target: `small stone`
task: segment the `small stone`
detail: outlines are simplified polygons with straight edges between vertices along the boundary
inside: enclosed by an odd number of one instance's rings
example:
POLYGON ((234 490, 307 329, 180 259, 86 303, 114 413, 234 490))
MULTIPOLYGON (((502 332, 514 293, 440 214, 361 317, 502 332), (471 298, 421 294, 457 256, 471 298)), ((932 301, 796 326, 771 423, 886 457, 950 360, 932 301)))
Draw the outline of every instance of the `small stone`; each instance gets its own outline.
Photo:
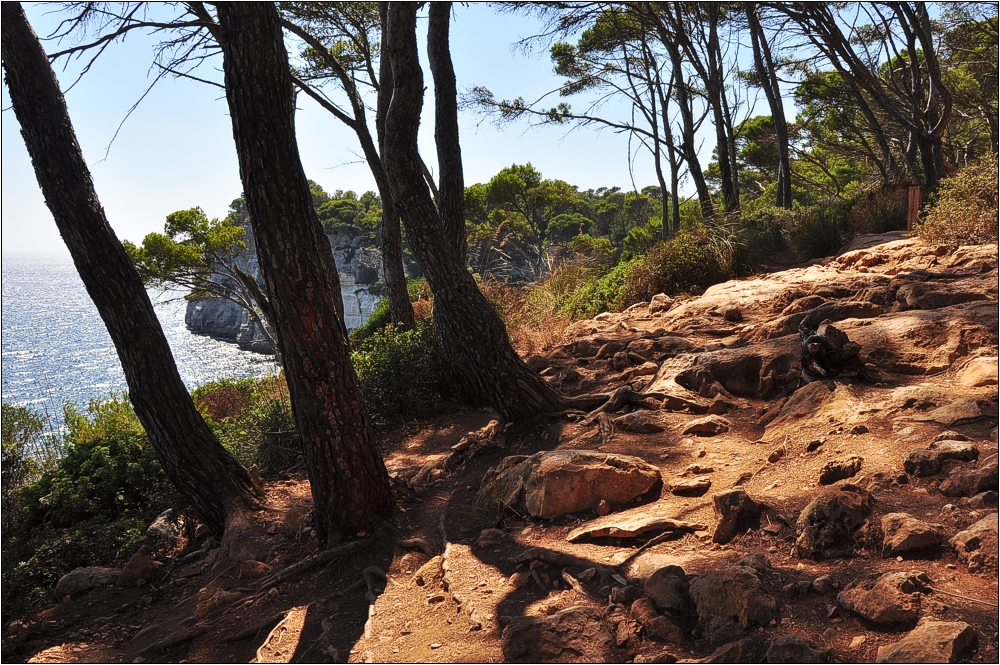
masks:
POLYGON ((936 546, 941 544, 944 539, 944 527, 940 524, 932 524, 921 521, 905 513, 889 513, 882 517, 883 545, 884 553, 889 556, 936 546))
POLYGON ((823 663, 829 660, 828 650, 815 648, 808 640, 801 636, 793 634, 789 634, 778 637, 771 641, 765 655, 765 662, 770 663, 823 663))
POLYGON ((710 415, 705 417, 692 420, 685 427, 682 431, 683 435, 713 436, 730 431, 730 422, 718 415, 710 415))
POLYGON ((815 592, 819 594, 824 594, 830 591, 832 587, 832 581, 830 575, 824 575, 816 578, 812 583, 812 587, 815 592))
POLYGON ((863 458, 856 455, 840 458, 827 462, 822 468, 820 472, 819 483, 822 485, 829 485, 841 480, 852 477, 858 473, 862 468, 863 458))
POLYGON ((862 635, 858 635, 853 638, 849 646, 850 649, 856 649, 864 644, 866 640, 866 636, 862 635))
POLYGON ((438 649, 442 647, 442 643, 430 643, 428 646, 432 649, 438 649))
POLYGON ((760 506, 742 489, 735 489, 713 495, 713 504, 716 513, 719 517, 719 521, 713 534, 713 541, 720 544, 728 543, 737 533, 739 528, 743 522, 758 517, 760 513, 760 506))
POLYGON ((768 456, 768 462, 773 464, 778 462, 785 454, 785 449, 783 446, 772 451, 768 456))
POLYGON ((671 491, 674 495, 691 497, 702 496, 710 489, 712 482, 710 478, 703 476, 694 478, 675 478, 671 483, 671 491))
POLYGON ((949 542, 956 551, 960 561, 969 567, 970 572, 978 572, 986 570, 996 570, 998 563, 998 514, 994 513, 983 518, 968 528, 955 535, 949 542))
POLYGON ((858 614, 868 620, 878 624, 895 624, 915 622, 919 615, 921 600, 921 592, 927 589, 917 575, 899 572, 884 573, 873 583, 858 586, 840 593, 837 598, 841 606, 858 614))
POLYGON ((611 508, 607 501, 602 498, 595 509, 596 514, 602 517, 607 515, 611 512, 611 508))
POLYGON ((739 309, 734 307, 725 308, 723 316, 726 321, 737 323, 742 322, 744 318, 742 313, 739 309))

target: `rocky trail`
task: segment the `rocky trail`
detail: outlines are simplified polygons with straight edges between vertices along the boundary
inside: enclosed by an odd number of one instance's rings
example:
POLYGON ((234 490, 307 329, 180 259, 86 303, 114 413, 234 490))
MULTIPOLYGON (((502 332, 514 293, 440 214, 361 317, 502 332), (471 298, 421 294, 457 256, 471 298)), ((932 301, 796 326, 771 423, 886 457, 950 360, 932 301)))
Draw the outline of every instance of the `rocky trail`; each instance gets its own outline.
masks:
POLYGON ((613 393, 610 402, 593 412, 571 411, 504 425, 488 410, 457 412, 393 433, 381 443, 395 487, 394 524, 334 552, 322 553, 309 525, 309 485, 301 473, 266 482, 268 502, 225 556, 212 540, 194 554, 158 562, 139 552, 124 570, 80 569, 59 582, 59 600, 32 621, 14 626, 4 661, 49 662, 846 662, 998 662, 997 554, 998 278, 996 244, 948 250, 915 239, 859 247, 813 265, 714 286, 697 298, 664 297, 570 326, 561 345, 526 361, 567 394, 613 393), (804 364, 813 381, 801 385, 804 364))

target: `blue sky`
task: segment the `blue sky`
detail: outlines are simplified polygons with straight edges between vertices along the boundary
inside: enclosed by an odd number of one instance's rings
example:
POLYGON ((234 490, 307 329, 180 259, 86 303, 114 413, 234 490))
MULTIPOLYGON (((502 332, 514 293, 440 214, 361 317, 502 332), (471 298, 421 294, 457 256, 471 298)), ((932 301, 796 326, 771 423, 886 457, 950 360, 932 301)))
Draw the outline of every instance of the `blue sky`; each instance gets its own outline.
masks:
MULTIPOLYGON (((115 43, 66 95, 70 114, 108 218, 120 238, 138 241, 148 232, 161 231, 166 214, 200 204, 210 216, 222 216, 241 189, 227 106, 220 89, 185 79, 165 79, 158 83, 122 126, 112 145, 113 136, 130 108, 149 87, 155 37, 131 33, 124 42, 115 43)), ((608 131, 562 127, 529 128, 523 123, 501 129, 465 110, 460 118, 466 184, 485 181, 509 164, 530 162, 547 177, 563 179, 584 189, 606 186, 633 187, 629 171, 627 138, 608 131)), ((536 98, 559 85, 544 48, 528 55, 510 48, 517 40, 539 32, 540 25, 529 17, 499 14, 483 3, 456 7, 451 30, 452 50, 460 92, 478 84, 490 88, 498 98, 536 98)), ((2 252, 7 253, 66 253, 34 177, 4 85, 2 123, 2 252)), ((300 94, 297 127, 299 149, 307 175, 329 191, 375 189, 352 132, 308 98, 300 94)), ((50 34, 61 17, 39 3, 28 3, 25 10, 40 36, 50 34)), ((434 167, 432 91, 427 91, 420 145, 426 162, 434 167)), ((632 162, 637 188, 656 183, 651 160, 645 153, 632 162)), ((80 62, 61 63, 56 71, 64 90, 76 79, 80 62)), ((198 75, 221 81, 221 60, 204 65, 198 75)), ((43 42, 50 53, 61 48, 56 42, 43 42)), ((583 108, 587 100, 571 99, 574 108, 583 108)))

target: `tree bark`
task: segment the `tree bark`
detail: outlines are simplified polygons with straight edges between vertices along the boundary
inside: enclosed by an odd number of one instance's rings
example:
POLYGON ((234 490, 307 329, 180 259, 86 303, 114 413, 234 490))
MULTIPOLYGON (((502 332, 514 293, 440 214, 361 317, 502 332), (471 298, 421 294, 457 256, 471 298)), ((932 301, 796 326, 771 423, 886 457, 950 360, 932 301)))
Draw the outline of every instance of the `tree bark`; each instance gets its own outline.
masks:
POLYGON ((171 351, 142 282, 106 218, 75 134, 63 96, 40 42, 28 22, 20 3, 6 2, 2 4, 2 62, 13 108, 42 192, 87 291, 107 327, 125 373, 131 403, 168 478, 189 501, 212 533, 221 537, 230 518, 243 507, 255 505, 262 492, 252 481, 248 472, 220 444, 195 408, 177 369, 171 351))
POLYGON ((246 201, 255 233, 262 272, 270 296, 278 340, 285 362, 288 386, 310 480, 318 531, 330 547, 367 529, 388 512, 391 499, 387 472, 374 440, 353 366, 341 309, 339 276, 323 228, 312 206, 309 188, 300 160, 295 138, 292 81, 279 18, 274 3, 220 3, 217 8, 226 90, 246 201))
POLYGON ((792 199, 789 138, 787 123, 784 112, 781 93, 773 60, 767 40, 758 15, 757 3, 747 2, 745 8, 752 45, 755 66, 759 81, 769 105, 774 126, 778 150, 778 164, 776 206, 787 209, 792 208, 792 199))
POLYGON ((449 48, 449 26, 452 2, 434 2, 429 5, 427 50, 429 66, 434 80, 435 108, 435 140, 437 151, 439 174, 438 208, 445 228, 446 237, 455 248, 464 266, 467 250, 464 211, 464 182, 459 134, 456 78, 449 48))
POLYGON ((564 409, 564 398, 524 364, 512 348, 503 322, 479 290, 471 274, 466 270, 453 243, 446 237, 444 226, 422 176, 417 145, 417 134, 423 100, 423 78, 417 54, 416 25, 417 3, 393 3, 389 4, 387 20, 388 47, 384 56, 390 59, 394 83, 393 97, 386 120, 385 157, 391 187, 412 247, 426 275, 435 299, 436 326, 440 326, 456 341, 443 351, 456 354, 449 361, 467 377, 505 419, 516 420, 544 412, 558 411, 564 409))

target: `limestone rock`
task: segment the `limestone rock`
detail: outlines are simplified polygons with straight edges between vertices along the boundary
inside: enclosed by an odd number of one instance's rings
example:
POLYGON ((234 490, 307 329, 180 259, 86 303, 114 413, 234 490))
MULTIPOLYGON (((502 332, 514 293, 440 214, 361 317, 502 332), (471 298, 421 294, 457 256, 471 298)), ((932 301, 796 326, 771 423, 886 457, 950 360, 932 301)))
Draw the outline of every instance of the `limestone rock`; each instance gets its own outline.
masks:
POLYGON ((904 460, 904 469, 910 474, 920 476, 930 476, 939 472, 943 462, 949 460, 972 461, 977 459, 979 455, 979 448, 970 442, 962 441, 945 441, 932 442, 928 448, 912 451, 904 460))
POLYGON ((590 521, 570 531, 566 538, 570 543, 585 538, 629 538, 656 531, 693 531, 703 529, 704 525, 675 519, 671 516, 675 511, 663 503, 656 503, 601 517, 590 521))
POLYGON ((433 557, 425 563, 414 573, 413 578, 414 583, 418 586, 426 586, 443 579, 444 573, 442 566, 443 562, 442 556, 438 555, 433 557))
POLYGON ((71 596, 94 587, 107 585, 115 583, 121 574, 122 570, 106 567, 78 567, 60 578, 54 590, 55 595, 60 598, 67 595, 71 596))
POLYGON ((609 662, 612 655, 611 651, 613 638, 609 629, 604 623, 598 610, 588 607, 571 607, 546 617, 523 616, 513 618, 503 630, 502 647, 505 662, 546 663, 597 662, 609 662))
POLYGON ((993 513, 983 518, 968 528, 955 535, 949 542, 953 548, 957 551, 959 559, 969 567, 970 572, 979 572, 989 570, 996 570, 998 566, 998 513, 993 513))
POLYGON ((959 467, 953 470, 950 476, 941 483, 938 490, 947 497, 972 496, 988 491, 998 491, 998 464, 995 460, 991 462, 981 464, 978 469, 959 467))
POLYGON ((818 649, 803 637, 793 634, 788 634, 777 637, 770 642, 765 655, 765 662, 770 663, 825 663, 830 662, 830 652, 825 649, 818 649))
POLYGON ((754 625, 767 626, 777 615, 776 601, 762 590, 757 571, 745 566, 733 566, 728 568, 699 577, 690 584, 690 596, 695 606, 704 635, 711 644, 720 645, 740 638, 744 630, 754 625))
POLYGON ((679 477, 672 480, 670 484, 671 493, 678 496, 695 497, 704 495, 710 488, 712 484, 711 479, 705 476, 689 478, 679 477))
POLYGON ((819 483, 822 485, 829 485, 841 480, 853 477, 861 470, 864 459, 856 455, 852 455, 828 461, 822 468, 820 472, 819 483))
POLYGON ((661 612, 666 612, 676 616, 682 616, 686 615, 690 606, 689 587, 684 570, 678 566, 670 565, 657 570, 646 580, 644 590, 645 596, 650 599, 661 612))
POLYGON ((184 532, 185 520, 183 516, 179 516, 175 519, 173 509, 168 509, 157 516, 155 520, 149 525, 146 532, 147 536, 155 538, 160 540, 169 547, 175 547, 178 543, 184 532))
POLYGON ((683 435, 714 436, 723 433, 728 432, 730 428, 730 424, 728 420, 715 414, 692 420, 686 425, 682 431, 683 435))
POLYGON ((956 663, 977 641, 978 637, 975 631, 969 624, 962 622, 922 621, 917 627, 896 644, 878 648, 876 663, 956 663))
POLYGON ((904 308, 909 309, 932 310, 963 303, 988 300, 986 294, 953 287, 933 282, 914 282, 902 286, 897 290, 896 299, 904 308))
POLYGON ((884 535, 883 546, 885 556, 891 556, 940 545, 944 539, 944 527, 939 524, 932 524, 924 522, 904 513, 892 513, 882 516, 882 530, 884 535))
POLYGON ((937 408, 923 415, 912 417, 917 421, 923 421, 936 422, 948 426, 954 426, 968 424, 989 417, 996 417, 998 412, 996 404, 986 400, 968 397, 959 399, 949 404, 937 408))
POLYGON ((615 418, 612 421, 617 428, 627 432, 640 433, 652 433, 661 432, 665 429, 660 420, 659 416, 654 412, 641 410, 615 418))
POLYGON ((594 509, 602 499, 614 506, 624 505, 645 494, 661 481, 659 469, 637 457, 576 450, 557 450, 537 453, 529 457, 511 456, 486 473, 480 492, 492 497, 497 497, 512 508, 536 517, 553 518, 566 514, 594 509))
POLYGON ((649 303, 648 309, 649 313, 653 314, 655 313, 669 310, 673 304, 673 299, 665 294, 661 293, 653 296, 649 303))
POLYGON ((742 489, 735 489, 713 495, 713 503, 716 514, 720 517, 713 535, 713 541, 722 544, 728 543, 737 533, 742 522, 758 517, 760 513, 760 506, 742 489))
POLYGON ((906 623, 915 623, 918 618, 921 604, 920 595, 926 588, 921 580, 916 575, 900 572, 884 573, 872 583, 857 586, 838 594, 838 601, 843 608, 854 612, 873 623, 888 625, 906 623))
POLYGON ((123 569, 117 580, 117 586, 121 588, 135 586, 140 579, 147 581, 157 581, 163 578, 167 572, 163 568, 163 564, 152 560, 144 548, 135 553, 123 569))
POLYGON ((814 558, 846 556, 852 553, 855 546, 858 533, 865 525, 872 510, 873 500, 869 492, 854 485, 846 484, 827 490, 818 496, 803 509, 796 523, 797 533, 796 548, 798 555, 803 558, 814 558))
POLYGON ((997 357, 978 357, 971 360, 959 371, 956 377, 957 382, 964 386, 973 387, 980 387, 998 384, 998 364, 1000 361, 997 357))

